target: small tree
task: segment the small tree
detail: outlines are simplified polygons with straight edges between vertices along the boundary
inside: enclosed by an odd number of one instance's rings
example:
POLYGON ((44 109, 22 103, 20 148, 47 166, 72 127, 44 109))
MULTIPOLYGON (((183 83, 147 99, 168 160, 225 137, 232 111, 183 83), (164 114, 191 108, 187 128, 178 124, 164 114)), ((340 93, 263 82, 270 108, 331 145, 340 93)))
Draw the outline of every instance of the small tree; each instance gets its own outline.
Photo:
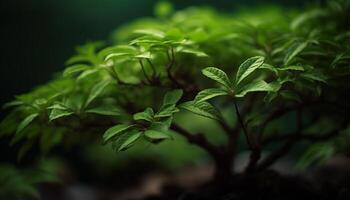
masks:
POLYGON ((165 3, 159 4, 156 9, 157 18, 142 19, 120 28, 113 34, 113 41, 109 45, 99 42, 89 43, 77 49, 78 54, 70 58, 63 73, 47 84, 38 88, 27 94, 18 96, 4 107, 16 106, 1 125, 1 135, 13 135, 12 144, 22 141, 23 144, 19 152, 20 158, 32 146, 38 142, 42 151, 46 152, 54 146, 80 133, 87 137, 91 133, 103 133, 103 142, 111 144, 116 151, 125 151, 141 140, 156 144, 167 139, 171 139, 173 134, 180 134, 191 143, 203 149, 212 157, 216 168, 214 177, 218 180, 223 180, 231 176, 240 135, 244 136, 250 155, 245 171, 251 173, 258 172, 266 169, 291 150, 294 145, 302 141, 307 141, 299 166, 306 166, 316 161, 322 161, 337 153, 346 152, 349 136, 349 113, 350 41, 349 26, 350 2, 338 0, 300 13, 297 17, 282 10, 273 8, 252 10, 248 13, 242 12, 234 15, 220 14, 208 8, 191 8, 173 13, 170 5, 165 3), (185 110, 216 121, 227 135, 227 144, 220 146, 210 143, 202 133, 189 133, 173 116, 185 110), (274 143, 278 145, 269 154, 261 158, 262 149, 274 143), (234 110, 233 115, 223 115, 222 111, 234 110))

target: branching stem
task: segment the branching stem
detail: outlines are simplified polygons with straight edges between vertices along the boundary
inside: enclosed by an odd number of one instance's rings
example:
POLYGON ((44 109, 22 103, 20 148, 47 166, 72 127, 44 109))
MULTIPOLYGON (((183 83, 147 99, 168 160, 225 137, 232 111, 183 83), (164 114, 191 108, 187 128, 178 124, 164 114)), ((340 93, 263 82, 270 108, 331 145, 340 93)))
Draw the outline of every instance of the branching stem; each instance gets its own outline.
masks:
POLYGON ((151 61, 151 60, 147 58, 148 59, 146 59, 149 64, 151 67, 153 72, 153 76, 156 76, 156 71, 155 67, 151 61))
POLYGON ((148 76, 145 70, 144 64, 143 63, 141 59, 140 58, 139 62, 141 66, 143 73, 143 74, 147 81, 148 81, 151 85, 152 81, 148 76))
POLYGON ((239 109, 235 99, 234 98, 234 103, 236 115, 242 129, 246 138, 246 139, 248 146, 251 150, 254 149, 253 144, 246 128, 241 115, 239 111, 239 109))

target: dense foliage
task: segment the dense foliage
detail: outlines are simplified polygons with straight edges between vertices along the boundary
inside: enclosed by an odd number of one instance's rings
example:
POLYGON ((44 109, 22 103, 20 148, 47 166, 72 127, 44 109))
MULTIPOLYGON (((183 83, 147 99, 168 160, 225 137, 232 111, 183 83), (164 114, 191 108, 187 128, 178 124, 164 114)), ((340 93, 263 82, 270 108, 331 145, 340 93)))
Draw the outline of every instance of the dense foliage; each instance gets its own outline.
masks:
POLYGON ((212 157, 217 167, 216 176, 220 178, 230 175, 237 149, 237 143, 240 137, 244 137, 251 154, 246 171, 264 170, 289 151, 297 142, 306 141, 299 166, 304 167, 318 161, 324 160, 335 154, 349 152, 348 146, 350 137, 349 120, 348 114, 349 108, 350 48, 350 1, 339 0, 316 6, 301 12, 288 12, 274 7, 244 11, 233 14, 223 14, 208 8, 189 8, 175 13, 168 3, 159 4, 156 9, 157 18, 143 18, 119 28, 113 35, 111 42, 92 42, 77 48, 77 54, 68 60, 66 69, 50 82, 33 90, 29 93, 17 96, 16 100, 5 105, 6 108, 12 107, 12 111, 1 125, 1 136, 12 136, 11 144, 22 143, 18 157, 23 156, 29 149, 38 144, 44 154, 53 147, 62 143, 71 144, 90 139, 96 139, 95 135, 103 134, 102 142, 111 144, 115 150, 122 151, 140 143, 148 142, 154 144, 173 138, 174 133, 182 135, 191 143, 197 145, 207 151, 212 157), (223 145, 212 144, 202 133, 190 133, 179 121, 177 114, 188 111, 213 120, 221 127, 227 138, 227 143, 223 145), (274 150, 262 160, 260 155, 263 149, 275 143, 274 150))

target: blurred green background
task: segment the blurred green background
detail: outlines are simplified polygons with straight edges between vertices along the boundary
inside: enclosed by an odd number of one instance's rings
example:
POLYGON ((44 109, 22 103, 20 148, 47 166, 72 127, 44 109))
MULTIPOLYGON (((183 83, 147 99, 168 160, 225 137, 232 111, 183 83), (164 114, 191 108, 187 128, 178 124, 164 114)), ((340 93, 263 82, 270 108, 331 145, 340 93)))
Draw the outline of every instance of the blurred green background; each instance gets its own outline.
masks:
MULTIPOLYGON (((14 95, 26 92, 35 86, 44 83, 50 79, 53 73, 63 69, 65 60, 74 53, 74 47, 87 41, 92 40, 105 40, 114 29, 123 24, 140 17, 153 15, 153 7, 159 1, 155 0, 6 0, 1 2, 1 37, 0 81, 1 93, 0 104, 12 100, 14 95)), ((192 5, 207 5, 228 12, 233 12, 239 8, 260 5, 275 4, 287 7, 300 7, 307 1, 299 0, 196 0, 173 0, 172 2, 177 10, 192 5)))

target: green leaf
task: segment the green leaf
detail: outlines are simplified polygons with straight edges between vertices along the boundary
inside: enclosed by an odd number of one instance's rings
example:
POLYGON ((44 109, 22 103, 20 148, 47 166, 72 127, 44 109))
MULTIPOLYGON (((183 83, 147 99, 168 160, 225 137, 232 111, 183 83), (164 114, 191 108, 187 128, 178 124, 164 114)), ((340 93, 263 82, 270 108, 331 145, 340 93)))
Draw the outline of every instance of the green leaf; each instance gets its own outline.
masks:
POLYGON ((173 119, 172 115, 171 117, 163 118, 159 121, 153 122, 149 128, 150 129, 159 131, 164 132, 169 130, 169 128, 171 125, 173 119))
POLYGON ((212 98, 219 96, 229 95, 229 94, 226 90, 219 88, 212 88, 210 89, 206 89, 199 92, 196 96, 194 100, 195 103, 200 103, 198 102, 206 101, 212 98))
POLYGON ((155 130, 148 130, 144 132, 145 136, 151 139, 170 139, 171 137, 171 136, 165 133, 155 130))
POLYGON ((302 102, 302 101, 298 94, 291 91, 285 90, 284 90, 280 92, 280 95, 286 99, 293 100, 298 102, 302 102))
POLYGON ((265 63, 259 68, 261 69, 265 69, 270 71, 277 75, 278 73, 277 68, 271 65, 265 63))
POLYGON ((274 91, 274 88, 269 85, 269 84, 262 80, 255 80, 243 86, 242 88, 238 89, 236 94, 234 95, 237 97, 244 97, 247 93, 252 92, 259 92, 266 91, 264 92, 274 91))
POLYGON ((114 116, 118 116, 122 113, 121 112, 117 107, 110 105, 100 105, 100 106, 90 109, 89 109, 84 112, 88 113, 92 113, 100 115, 114 116))
POLYGON ((145 35, 154 36, 152 37, 159 38, 163 38, 165 37, 165 33, 162 31, 154 29, 140 29, 133 32, 135 33, 145 35))
POLYGON ((20 132, 25 128, 37 117, 38 117, 39 114, 37 113, 33 114, 32 114, 28 116, 21 122, 17 128, 16 133, 19 133, 20 132))
POLYGON ((221 115, 210 103, 203 101, 204 102, 194 103, 194 101, 188 101, 190 102, 186 102, 178 106, 181 108, 189 111, 195 114, 212 119, 220 121, 222 117, 221 116, 221 115))
POLYGON ((284 59, 284 63, 285 65, 289 65, 293 59, 294 58, 299 54, 308 46, 308 42, 299 42, 294 44, 289 48, 288 49, 284 59))
POLYGON ((283 82, 281 83, 280 81, 276 80, 277 81, 273 81, 269 83, 268 83, 272 90, 271 92, 278 92, 281 88, 283 84, 283 82))
POLYGON ((179 112, 179 109, 175 107, 177 106, 174 104, 165 104, 167 105, 163 105, 160 109, 155 116, 156 118, 169 117, 173 115, 174 113, 179 112))
POLYGON ((208 57, 208 56, 205 52, 191 48, 185 47, 181 48, 180 46, 177 50, 177 52, 192 54, 198 57, 208 57))
POLYGON ((318 71, 312 71, 305 73, 301 74, 302 77, 309 80, 314 81, 318 81, 320 82, 327 83, 327 77, 320 72, 318 71))
POLYGON ((279 68, 277 68, 278 70, 283 71, 291 70, 294 71, 304 71, 305 69, 301 66, 293 65, 291 66, 287 66, 279 68))
POLYGON ((147 51, 146 52, 142 52, 142 53, 135 56, 134 55, 135 58, 144 59, 151 59, 152 57, 151 52, 147 51))
POLYGON ((221 84, 227 88, 231 88, 232 84, 228 77, 226 73, 220 69, 213 67, 209 67, 202 70, 203 75, 204 75, 211 79, 216 81, 217 82, 221 84))
POLYGON ((69 108, 63 104, 61 103, 57 103, 53 104, 53 105, 48 107, 47 109, 53 109, 64 110, 68 110, 69 108))
POLYGON ((25 103, 22 101, 17 100, 13 101, 6 103, 1 107, 4 109, 6 109, 11 107, 23 105, 25 103))
POLYGON ((185 34, 179 29, 174 27, 169 29, 166 32, 166 39, 168 40, 164 42, 166 42, 173 43, 171 42, 178 41, 182 41, 180 42, 184 41, 184 38, 185 34))
POLYGON ((131 131, 129 131, 122 135, 114 142, 113 146, 119 151, 123 151, 129 148, 141 137, 142 133, 141 131, 133 130, 131 131))
POLYGON ((240 65, 236 75, 235 85, 238 86, 241 81, 244 80, 244 79, 258 68, 263 65, 264 61, 264 57, 258 56, 254 57, 252 57, 248 59, 240 65))
POLYGON ((133 115, 133 119, 136 120, 142 120, 146 121, 151 122, 154 120, 154 112, 152 108, 145 108, 147 109, 143 112, 140 112, 133 115))
POLYGON ((114 46, 108 47, 102 50, 98 53, 98 57, 106 61, 107 60, 111 59, 112 57, 120 57, 129 56, 133 55, 137 53, 137 49, 135 47, 127 45, 118 45, 114 46), (108 55, 111 55, 111 56, 107 58, 108 55), (111 54, 115 54, 113 56, 111 54))
POLYGON ((92 88, 85 104, 85 107, 87 107, 95 98, 101 94, 106 87, 107 86, 109 85, 111 81, 109 80, 106 80, 102 81, 98 83, 92 88))
POLYGON ((104 143, 108 142, 108 141, 117 136, 119 136, 125 132, 126 131, 133 127, 134 127, 134 125, 130 125, 121 124, 114 126, 105 131, 105 132, 103 136, 104 143))
POLYGON ((107 61, 113 58, 113 59, 118 58, 125 58, 130 57, 134 54, 128 53, 112 53, 110 54, 105 57, 105 61, 107 61))
POLYGON ((54 109, 53 108, 50 114, 49 119, 51 121, 58 119, 59 118, 60 118, 72 115, 73 114, 75 113, 70 110, 54 109))
POLYGON ((64 70, 63 75, 65 77, 78 72, 84 71, 91 68, 90 66, 82 64, 76 64, 78 65, 74 65, 69 67, 64 70))
POLYGON ((100 71, 97 69, 90 69, 88 70, 87 70, 83 72, 77 77, 77 81, 79 81, 89 76, 98 72, 100 71))
POLYGON ((174 90, 166 93, 164 97, 163 104, 163 105, 172 104, 176 104, 181 98, 183 94, 183 91, 180 89, 176 89, 178 90, 174 90))

